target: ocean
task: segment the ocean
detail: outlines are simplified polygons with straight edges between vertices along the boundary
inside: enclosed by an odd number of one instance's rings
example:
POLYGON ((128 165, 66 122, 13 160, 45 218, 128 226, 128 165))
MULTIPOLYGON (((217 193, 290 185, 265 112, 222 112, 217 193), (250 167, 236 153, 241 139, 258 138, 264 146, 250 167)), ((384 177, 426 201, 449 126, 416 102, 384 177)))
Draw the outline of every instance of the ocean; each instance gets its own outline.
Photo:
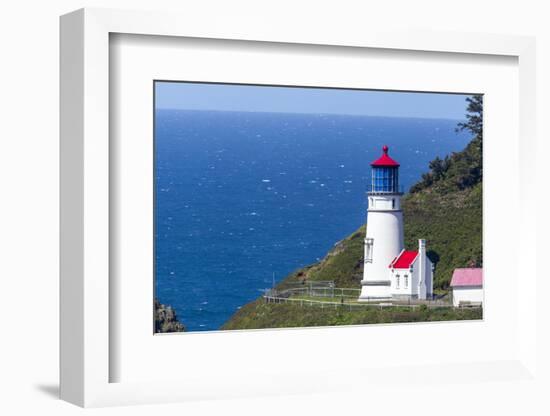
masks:
POLYGON ((429 161, 463 149, 470 139, 466 133, 455 133, 456 120, 399 118, 335 115, 167 110, 156 110, 155 117, 155 273, 155 291, 160 301, 175 308, 179 319, 189 331, 215 331, 242 306, 260 296, 263 290, 293 271, 321 259, 333 245, 354 231, 365 222, 367 203, 365 194, 370 176, 370 162, 378 157, 384 144, 389 145, 389 155, 400 163, 400 183, 406 191, 427 171, 429 161))

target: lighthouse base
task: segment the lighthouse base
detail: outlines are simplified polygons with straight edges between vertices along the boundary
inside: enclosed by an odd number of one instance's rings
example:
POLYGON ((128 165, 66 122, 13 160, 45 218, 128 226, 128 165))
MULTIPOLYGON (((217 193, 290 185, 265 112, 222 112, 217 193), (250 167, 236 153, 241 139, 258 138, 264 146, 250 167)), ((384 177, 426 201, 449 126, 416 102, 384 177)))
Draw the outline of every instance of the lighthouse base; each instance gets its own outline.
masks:
POLYGON ((358 300, 359 302, 378 301, 387 299, 391 299, 391 291, 390 280, 386 281, 362 281, 362 288, 360 296, 358 300))

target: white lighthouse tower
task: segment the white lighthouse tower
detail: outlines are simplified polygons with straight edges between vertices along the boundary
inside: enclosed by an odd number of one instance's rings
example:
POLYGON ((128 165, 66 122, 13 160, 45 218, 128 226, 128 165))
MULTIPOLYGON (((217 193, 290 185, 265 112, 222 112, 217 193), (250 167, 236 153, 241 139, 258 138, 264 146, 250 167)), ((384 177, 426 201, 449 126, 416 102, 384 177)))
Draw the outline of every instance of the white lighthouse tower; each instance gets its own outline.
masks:
POLYGON ((388 155, 388 147, 384 145, 382 156, 371 163, 372 171, 372 180, 370 190, 368 194, 368 207, 366 233, 364 249, 364 270, 361 294, 359 300, 366 301, 372 299, 391 298, 392 294, 389 266, 398 254, 402 252, 404 244, 403 217, 400 202, 402 193, 399 187, 399 164, 388 155))

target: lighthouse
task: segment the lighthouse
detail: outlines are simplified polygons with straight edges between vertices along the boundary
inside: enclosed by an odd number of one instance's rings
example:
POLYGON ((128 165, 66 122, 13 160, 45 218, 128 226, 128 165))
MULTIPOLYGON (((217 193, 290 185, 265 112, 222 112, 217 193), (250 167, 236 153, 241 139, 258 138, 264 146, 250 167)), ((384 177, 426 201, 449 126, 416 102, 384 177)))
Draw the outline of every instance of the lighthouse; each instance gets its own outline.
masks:
POLYGON ((400 200, 402 195, 399 186, 399 164, 388 155, 388 146, 383 146, 381 156, 371 163, 371 185, 368 194, 368 204, 366 234, 364 245, 364 268, 361 293, 359 300, 379 299, 392 297, 392 283, 389 269, 394 259, 404 251, 404 240, 403 217, 400 200))

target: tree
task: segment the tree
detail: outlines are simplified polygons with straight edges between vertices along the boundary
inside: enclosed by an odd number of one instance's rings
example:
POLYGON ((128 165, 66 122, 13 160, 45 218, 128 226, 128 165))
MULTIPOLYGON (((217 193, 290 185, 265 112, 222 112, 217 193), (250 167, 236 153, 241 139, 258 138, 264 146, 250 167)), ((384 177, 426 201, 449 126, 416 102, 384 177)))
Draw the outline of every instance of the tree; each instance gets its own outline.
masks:
POLYGON ((456 130, 458 132, 466 130, 470 132, 480 139, 482 138, 483 130, 483 95, 474 95, 471 97, 466 98, 468 105, 466 110, 467 112, 466 117, 467 121, 463 123, 458 123, 456 130))
POLYGON ((410 188, 410 193, 415 193, 434 185, 438 187, 441 192, 451 192, 456 189, 461 190, 472 187, 482 181, 483 170, 482 155, 483 113, 483 99, 482 95, 474 95, 465 99, 467 103, 466 112, 466 121, 457 124, 456 131, 467 131, 475 135, 470 142, 462 152, 457 152, 447 156, 443 159, 437 157, 429 163, 429 167, 430 171, 422 175, 421 180, 410 188))
POLYGON ((449 158, 447 155, 444 160, 437 157, 429 163, 429 167, 433 176, 434 181, 436 181, 442 178, 445 174, 449 167, 449 158))

